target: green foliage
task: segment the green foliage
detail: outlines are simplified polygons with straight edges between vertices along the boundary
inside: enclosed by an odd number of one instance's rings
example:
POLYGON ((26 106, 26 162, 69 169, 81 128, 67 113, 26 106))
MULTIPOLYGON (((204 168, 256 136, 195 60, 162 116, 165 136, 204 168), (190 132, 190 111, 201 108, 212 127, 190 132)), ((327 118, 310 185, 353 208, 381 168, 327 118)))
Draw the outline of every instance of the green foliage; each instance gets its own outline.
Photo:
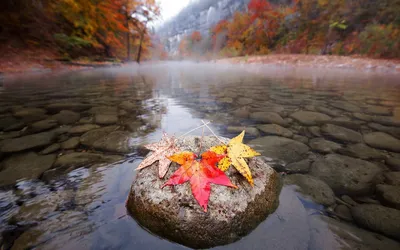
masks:
POLYGON ((344 20, 340 22, 337 22, 337 21, 330 24, 331 29, 332 28, 336 28, 340 30, 346 30, 348 27, 348 25, 347 25, 345 20, 344 20))
POLYGON ((92 44, 91 42, 76 36, 69 36, 65 34, 59 33, 55 34, 54 33, 54 38, 61 48, 66 50, 79 49, 92 46, 92 44))

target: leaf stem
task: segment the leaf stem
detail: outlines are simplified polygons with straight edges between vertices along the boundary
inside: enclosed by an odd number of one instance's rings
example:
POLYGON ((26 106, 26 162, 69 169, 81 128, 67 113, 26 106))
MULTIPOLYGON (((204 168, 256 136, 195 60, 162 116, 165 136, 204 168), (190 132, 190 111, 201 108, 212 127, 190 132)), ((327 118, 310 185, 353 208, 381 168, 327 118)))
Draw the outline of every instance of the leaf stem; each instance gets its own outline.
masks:
POLYGON ((177 139, 187 135, 196 130, 203 127, 208 126, 206 125, 210 124, 210 122, 204 123, 204 121, 202 121, 204 124, 193 129, 189 131, 184 134, 180 135, 177 139))
POLYGON ((201 120, 205 127, 206 126, 209 130, 221 143, 225 145, 225 143, 216 135, 212 129, 208 126, 209 123, 210 122, 206 123, 202 120, 201 120))

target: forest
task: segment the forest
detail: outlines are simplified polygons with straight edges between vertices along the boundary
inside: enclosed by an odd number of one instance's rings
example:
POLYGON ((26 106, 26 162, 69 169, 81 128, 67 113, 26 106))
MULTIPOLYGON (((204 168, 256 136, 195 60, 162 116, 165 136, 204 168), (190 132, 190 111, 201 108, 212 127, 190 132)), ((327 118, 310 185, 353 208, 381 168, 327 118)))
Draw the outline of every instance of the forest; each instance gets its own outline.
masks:
POLYGON ((149 58, 156 48, 163 48, 160 44, 152 43, 153 33, 148 24, 158 18, 160 10, 155 0, 28 0, 2 0, 0 4, 0 44, 3 48, 7 46, 12 49, 34 49, 38 47, 56 51, 61 60, 71 60, 83 57, 101 60, 132 60, 139 61, 149 58))
POLYGON ((255 55, 264 55, 272 53, 287 54, 342 55, 360 55, 375 58, 400 58, 400 0, 367 0, 363 1, 349 0, 301 0, 285 1, 283 5, 281 1, 251 0, 248 5, 247 10, 242 12, 236 12, 231 20, 223 20, 218 23, 206 34, 195 31, 181 40, 178 53, 180 58, 195 57, 218 58, 255 55))

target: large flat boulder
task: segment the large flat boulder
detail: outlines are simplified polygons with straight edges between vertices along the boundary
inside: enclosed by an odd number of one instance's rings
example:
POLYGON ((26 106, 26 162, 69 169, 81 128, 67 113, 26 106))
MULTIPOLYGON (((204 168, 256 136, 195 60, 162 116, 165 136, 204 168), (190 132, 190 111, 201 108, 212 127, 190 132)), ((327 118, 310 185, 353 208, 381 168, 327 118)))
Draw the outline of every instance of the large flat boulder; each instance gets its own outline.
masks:
POLYGON ((56 133, 52 132, 44 132, 42 133, 34 134, 22 137, 4 140, 0 149, 0 152, 8 153, 24 151, 25 150, 39 147, 43 147, 51 144, 55 138, 56 137, 56 133))

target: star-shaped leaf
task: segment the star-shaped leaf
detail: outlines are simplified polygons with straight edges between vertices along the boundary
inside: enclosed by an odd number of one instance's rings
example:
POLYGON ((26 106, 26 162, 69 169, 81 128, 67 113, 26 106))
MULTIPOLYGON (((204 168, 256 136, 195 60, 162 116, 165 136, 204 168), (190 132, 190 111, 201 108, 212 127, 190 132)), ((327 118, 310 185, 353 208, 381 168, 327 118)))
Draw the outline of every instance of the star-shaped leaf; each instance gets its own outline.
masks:
POLYGON ((206 213, 207 211, 207 207, 211 191, 211 183, 236 188, 238 188, 232 184, 224 172, 216 167, 217 162, 226 156, 222 155, 218 155, 214 152, 208 151, 203 153, 200 161, 196 160, 196 155, 191 152, 183 152, 169 157, 170 160, 176 162, 181 165, 181 166, 162 187, 178 185, 190 181, 192 193, 199 204, 203 208, 206 213))
POLYGON ((210 150, 218 154, 226 154, 228 155, 218 163, 218 167, 223 171, 227 171, 232 164, 246 179, 253 187, 254 183, 252 177, 251 172, 244 158, 248 158, 261 155, 257 152, 251 148, 247 145, 243 144, 243 139, 245 134, 244 130, 241 134, 234 138, 229 141, 228 145, 219 145, 211 148, 210 150))
POLYGON ((145 145, 146 148, 154 152, 149 156, 142 161, 136 170, 140 170, 149 166, 158 160, 159 170, 159 178, 163 178, 166 174, 169 168, 171 161, 166 157, 176 153, 180 151, 179 147, 175 143, 175 137, 169 136, 165 133, 163 133, 163 136, 160 142, 145 145))

